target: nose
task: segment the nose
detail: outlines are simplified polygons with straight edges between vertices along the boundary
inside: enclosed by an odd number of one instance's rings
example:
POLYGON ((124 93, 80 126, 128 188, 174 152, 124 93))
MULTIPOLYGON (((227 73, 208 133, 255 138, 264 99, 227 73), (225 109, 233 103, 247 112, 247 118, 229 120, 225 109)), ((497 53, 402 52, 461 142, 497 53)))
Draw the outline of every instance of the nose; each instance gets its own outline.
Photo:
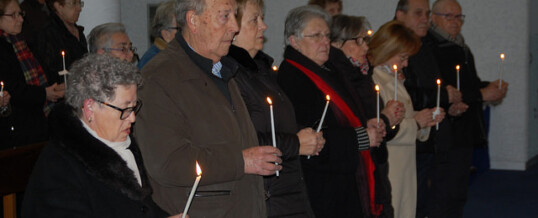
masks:
POLYGON ((129 122, 134 123, 136 121, 136 117, 135 112, 131 112, 127 119, 129 122))
POLYGON ((260 29, 261 31, 265 31, 267 29, 267 25, 266 24, 263 20, 263 18, 260 23, 260 29))
POLYGON ((236 16, 234 15, 232 15, 229 23, 230 23, 230 27, 229 25, 230 31, 232 31, 233 33, 237 33, 239 30, 238 22, 236 16))

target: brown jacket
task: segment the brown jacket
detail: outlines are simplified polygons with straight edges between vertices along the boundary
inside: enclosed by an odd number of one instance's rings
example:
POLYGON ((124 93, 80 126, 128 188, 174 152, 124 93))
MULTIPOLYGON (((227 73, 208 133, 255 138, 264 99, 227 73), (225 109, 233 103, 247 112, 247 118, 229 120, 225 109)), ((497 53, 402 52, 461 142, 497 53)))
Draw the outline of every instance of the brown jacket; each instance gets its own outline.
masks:
POLYGON ((135 130, 154 191, 153 197, 156 203, 171 214, 182 213, 195 179, 195 160, 199 163, 203 172, 200 184, 188 213, 192 217, 266 217, 262 176, 245 175, 242 150, 249 147, 257 146, 256 133, 235 81, 229 80, 228 85, 233 107, 209 76, 196 65, 178 41, 184 39, 175 39, 169 45, 143 68, 142 73, 145 79, 144 87, 139 91, 139 97, 145 104, 137 118, 135 130))

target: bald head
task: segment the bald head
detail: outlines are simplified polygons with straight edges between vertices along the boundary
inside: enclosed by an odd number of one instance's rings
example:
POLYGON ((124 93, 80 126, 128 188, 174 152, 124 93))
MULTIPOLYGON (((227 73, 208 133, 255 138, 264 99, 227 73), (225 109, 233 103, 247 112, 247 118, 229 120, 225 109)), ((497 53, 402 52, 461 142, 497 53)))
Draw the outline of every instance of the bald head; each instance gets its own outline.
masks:
POLYGON ((462 9, 459 3, 455 0, 438 0, 433 4, 432 23, 436 26, 443 31, 447 33, 452 37, 455 37, 460 34, 462 25, 463 25, 464 16, 462 13, 462 9))

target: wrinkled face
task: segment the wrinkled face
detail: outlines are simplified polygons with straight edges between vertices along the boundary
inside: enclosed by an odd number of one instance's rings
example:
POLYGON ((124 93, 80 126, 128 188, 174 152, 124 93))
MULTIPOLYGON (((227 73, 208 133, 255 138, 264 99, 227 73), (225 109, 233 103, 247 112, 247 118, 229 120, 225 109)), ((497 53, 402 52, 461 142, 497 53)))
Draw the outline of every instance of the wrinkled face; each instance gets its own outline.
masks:
POLYGON ((263 49, 264 43, 264 32, 267 28, 267 26, 264 22, 263 18, 263 14, 260 7, 256 4, 249 1, 246 3, 241 21, 241 28, 239 32, 235 37, 233 44, 244 49, 248 51, 251 56, 255 55, 259 50, 263 49))
POLYGON ((460 6, 457 2, 453 1, 446 1, 441 3, 437 10, 432 15, 432 22, 439 28, 453 37, 457 36, 461 32, 461 28, 463 24, 463 20, 461 16, 462 14, 462 10, 460 6))
POLYGON ((429 20, 430 12, 429 5, 427 0, 409 0, 409 8, 407 12, 397 11, 396 16, 397 19, 405 24, 405 26, 413 30, 416 35, 420 37, 424 37, 427 33, 429 26, 429 20))
POLYGON ((187 17, 187 22, 192 22, 194 27, 194 37, 196 38, 194 44, 192 45, 196 52, 203 56, 216 62, 220 60, 219 59, 227 54, 233 38, 238 31, 238 26, 236 18, 236 12, 237 8, 235 0, 206 0, 206 8, 200 15, 193 15, 192 19, 187 17))
POLYGON ((369 48, 365 39, 364 41, 364 38, 368 35, 364 32, 361 32, 361 33, 357 35, 355 39, 346 40, 343 44, 342 43, 341 49, 345 54, 346 56, 351 57, 356 60, 360 62, 359 63, 363 64, 367 62, 366 54, 367 54, 369 48))
POLYGON ((22 15, 20 17, 21 10, 19 6, 15 0, 12 1, 6 5, 4 14, 6 15, 0 17, 0 29, 7 33, 11 35, 15 35, 20 33, 22 29, 23 19, 22 15), (12 15, 13 16, 8 16, 8 15, 12 15))
POLYGON ((111 35, 112 46, 110 47, 114 50, 109 50, 109 54, 117 58, 130 62, 133 60, 134 53, 132 48, 132 43, 129 38, 125 33, 118 32, 111 35))
POLYGON ((391 70, 393 65, 397 65, 399 70, 400 70, 408 66, 408 64, 409 54, 406 52, 402 52, 392 57, 384 63, 384 65, 388 65, 391 68, 391 70))
POLYGON ((59 2, 55 2, 54 5, 57 14, 61 19, 64 22, 70 24, 74 24, 78 21, 82 8, 82 4, 80 0, 66 0, 64 5, 61 5, 59 2))
MULTIPOLYGON (((136 120, 134 111, 124 120, 120 120, 121 112, 115 109, 95 101, 92 103, 93 121, 89 125, 92 130, 96 131, 98 136, 112 142, 120 142, 125 141, 130 133, 131 124, 136 120)), ((135 107, 137 100, 137 89, 136 85, 118 85, 115 91, 115 99, 111 101, 106 101, 106 103, 120 108, 135 107)))
POLYGON ((290 40, 290 45, 304 55, 319 65, 321 65, 327 61, 329 57, 330 41, 329 37, 330 33, 329 27, 324 19, 316 17, 311 19, 306 25, 302 32, 301 37, 291 36, 289 40, 290 40))
POLYGON ((327 2, 324 9, 327 12, 332 16, 333 16, 337 15, 341 13, 341 9, 339 3, 337 2, 327 2))

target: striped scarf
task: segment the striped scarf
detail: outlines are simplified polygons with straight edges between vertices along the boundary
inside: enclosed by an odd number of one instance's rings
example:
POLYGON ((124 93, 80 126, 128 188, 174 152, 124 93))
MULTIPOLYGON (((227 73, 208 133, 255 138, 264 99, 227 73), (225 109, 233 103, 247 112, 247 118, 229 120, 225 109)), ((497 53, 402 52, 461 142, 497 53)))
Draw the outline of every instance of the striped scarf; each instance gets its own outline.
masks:
MULTIPOLYGON (((48 86, 47 80, 44 71, 28 47, 25 41, 18 35, 11 35, 7 33, 0 29, 0 37, 4 37, 7 42, 11 44, 19 62, 26 82, 29 85, 37 86, 45 88, 48 86)), ((53 102, 46 101, 42 110, 47 117, 53 105, 53 102)))

